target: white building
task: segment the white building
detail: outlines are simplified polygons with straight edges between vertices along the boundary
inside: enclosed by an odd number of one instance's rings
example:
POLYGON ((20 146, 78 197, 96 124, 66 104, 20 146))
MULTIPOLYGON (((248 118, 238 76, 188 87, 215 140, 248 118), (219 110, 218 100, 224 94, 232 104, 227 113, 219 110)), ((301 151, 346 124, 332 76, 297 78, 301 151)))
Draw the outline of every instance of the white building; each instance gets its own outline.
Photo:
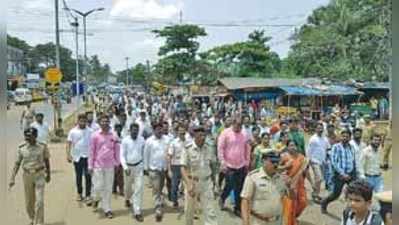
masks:
POLYGON ((24 57, 24 51, 19 49, 8 45, 7 48, 7 54, 8 62, 7 73, 8 77, 19 76, 21 76, 25 74, 24 57))

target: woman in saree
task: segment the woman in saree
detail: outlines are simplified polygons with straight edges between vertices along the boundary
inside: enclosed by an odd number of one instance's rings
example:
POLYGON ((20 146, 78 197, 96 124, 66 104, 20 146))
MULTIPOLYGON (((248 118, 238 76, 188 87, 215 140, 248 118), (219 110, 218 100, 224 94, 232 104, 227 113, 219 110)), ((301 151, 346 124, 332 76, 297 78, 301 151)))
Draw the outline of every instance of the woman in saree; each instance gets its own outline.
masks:
POLYGON ((252 163, 251 168, 253 169, 257 169, 262 167, 263 166, 263 162, 262 155, 265 153, 273 150, 270 144, 270 134, 265 132, 261 136, 261 143, 256 146, 253 152, 252 157, 252 163))
POLYGON ((280 133, 280 136, 278 142, 274 144, 274 147, 273 147, 276 151, 281 152, 285 149, 287 148, 289 140, 290 140, 287 132, 284 131, 280 133))
POLYGON ((306 195, 305 182, 306 174, 308 171, 308 159, 298 152, 294 141, 290 140, 288 143, 287 147, 281 154, 281 163, 279 167, 283 174, 283 176, 286 180, 288 188, 288 192, 286 196, 283 197, 283 225, 297 225, 298 223, 297 219, 301 214, 307 206, 307 199, 306 195))

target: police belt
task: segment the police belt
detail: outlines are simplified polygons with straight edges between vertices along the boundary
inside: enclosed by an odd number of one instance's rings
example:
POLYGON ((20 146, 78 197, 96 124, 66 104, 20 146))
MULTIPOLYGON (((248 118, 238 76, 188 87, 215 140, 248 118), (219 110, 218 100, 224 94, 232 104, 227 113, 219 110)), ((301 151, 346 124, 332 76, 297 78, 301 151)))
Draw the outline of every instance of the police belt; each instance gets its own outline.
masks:
POLYGON ((137 166, 142 163, 143 160, 141 160, 138 162, 133 164, 129 163, 127 163, 127 165, 133 167, 137 166))
POLYGON ((40 167, 38 168, 34 168, 26 169, 28 168, 23 168, 24 172, 32 174, 40 172, 44 170, 46 168, 44 167, 40 167))
POLYGON ((256 218, 263 221, 268 222, 274 222, 280 219, 280 216, 265 216, 261 214, 257 213, 253 211, 251 211, 251 215, 252 215, 256 218))
POLYGON ((189 175, 188 178, 195 181, 204 180, 206 180, 210 178, 211 176, 211 175, 204 177, 206 178, 201 178, 197 176, 193 176, 189 175))

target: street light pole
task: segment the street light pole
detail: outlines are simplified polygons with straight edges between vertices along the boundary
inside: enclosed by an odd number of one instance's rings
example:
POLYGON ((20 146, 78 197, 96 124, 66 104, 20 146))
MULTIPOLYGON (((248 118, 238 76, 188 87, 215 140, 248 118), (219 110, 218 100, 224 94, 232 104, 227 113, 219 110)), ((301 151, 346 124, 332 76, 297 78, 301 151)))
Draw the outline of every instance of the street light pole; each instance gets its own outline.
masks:
POLYGON ((83 66, 84 73, 87 77, 87 38, 86 21, 86 17, 90 15, 92 13, 98 11, 102 11, 106 9, 102 7, 100 8, 98 8, 90 10, 86 12, 82 12, 78 10, 70 8, 72 9, 69 9, 73 11, 76 13, 81 16, 82 16, 83 20, 84 38, 84 68, 83 66))
POLYGON ((78 110, 80 105, 80 101, 79 78, 79 63, 78 40, 78 26, 79 26, 77 17, 74 18, 75 22, 70 24, 72 25, 71 26, 75 27, 75 32, 76 50, 75 48, 76 54, 76 90, 77 100, 76 104, 78 110))
MULTIPOLYGON (((84 36, 84 58, 86 64, 87 59, 87 47, 86 49, 87 43, 86 27, 86 16, 83 16, 83 20, 84 36)), ((85 69, 84 73, 85 71, 85 75, 87 75, 87 70, 86 65, 85 63, 84 69, 85 69)))
POLYGON ((129 64, 128 63, 129 57, 124 58, 126 59, 126 86, 129 86, 129 71, 128 73, 129 68, 129 64))

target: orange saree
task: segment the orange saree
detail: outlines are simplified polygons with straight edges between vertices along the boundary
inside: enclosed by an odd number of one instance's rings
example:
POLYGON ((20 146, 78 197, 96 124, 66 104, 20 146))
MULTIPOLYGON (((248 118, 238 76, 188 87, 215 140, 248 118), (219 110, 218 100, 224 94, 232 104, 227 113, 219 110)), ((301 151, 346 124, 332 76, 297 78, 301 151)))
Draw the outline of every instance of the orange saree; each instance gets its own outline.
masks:
POLYGON ((297 219, 301 214, 307 206, 307 201, 305 185, 305 177, 304 173, 307 167, 308 161, 304 156, 300 154, 296 157, 286 154, 282 160, 283 163, 291 161, 291 166, 286 170, 286 174, 290 179, 290 185, 288 186, 289 190, 289 194, 283 197, 283 225, 297 225, 297 219))

